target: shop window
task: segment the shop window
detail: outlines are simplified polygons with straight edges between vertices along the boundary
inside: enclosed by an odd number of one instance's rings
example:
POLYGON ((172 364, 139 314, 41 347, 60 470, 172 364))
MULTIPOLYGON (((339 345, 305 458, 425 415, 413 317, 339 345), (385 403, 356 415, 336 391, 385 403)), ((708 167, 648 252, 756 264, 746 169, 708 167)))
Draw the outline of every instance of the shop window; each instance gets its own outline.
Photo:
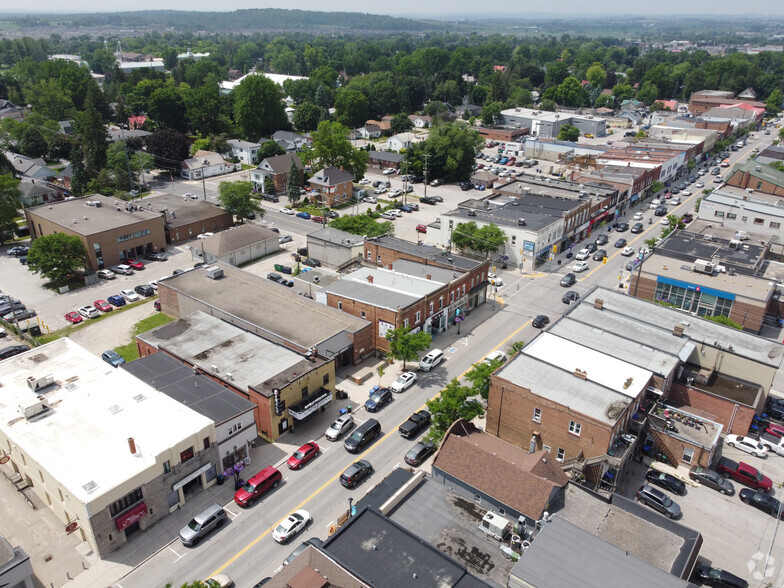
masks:
POLYGON ((534 408, 534 411, 532 420, 537 423, 541 423, 541 418, 542 410, 538 408, 534 408))
POLYGON ((164 474, 167 474, 171 472, 171 465, 169 460, 167 460, 163 462, 163 468, 164 474))
POLYGON ((193 458, 194 454, 194 450, 192 446, 187 449, 181 452, 180 456, 180 460, 182 464, 193 458))
POLYGON ((208 450, 210 447, 210 439, 209 437, 205 437, 203 440, 203 448, 204 450, 208 450))
POLYGON ((328 384, 330 379, 329 374, 325 374, 322 379, 323 386, 328 384))
POLYGON ((421 322, 421 311, 417 311, 415 315, 415 323, 417 324, 421 322))
POLYGON ((753 223, 755 225, 760 225, 760 226, 764 225, 764 220, 763 218, 755 217, 753 223))

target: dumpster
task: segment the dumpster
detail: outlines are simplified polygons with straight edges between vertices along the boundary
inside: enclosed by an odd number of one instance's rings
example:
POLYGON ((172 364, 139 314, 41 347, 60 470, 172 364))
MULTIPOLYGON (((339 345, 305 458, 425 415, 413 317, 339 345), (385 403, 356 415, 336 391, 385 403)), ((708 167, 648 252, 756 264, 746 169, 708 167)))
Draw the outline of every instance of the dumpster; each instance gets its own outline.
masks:
POLYGON ((29 327, 29 334, 34 337, 38 337, 41 336, 41 330, 40 326, 36 324, 29 327))
MULTIPOLYGON (((284 274, 292 274, 292 268, 288 266, 282 266, 281 264, 279 271, 280 271, 284 274)), ((276 270, 278 267, 279 266, 276 266, 276 270)))
POLYGON ((283 272, 283 266, 279 264, 275 264, 274 267, 275 271, 282 272, 283 272))

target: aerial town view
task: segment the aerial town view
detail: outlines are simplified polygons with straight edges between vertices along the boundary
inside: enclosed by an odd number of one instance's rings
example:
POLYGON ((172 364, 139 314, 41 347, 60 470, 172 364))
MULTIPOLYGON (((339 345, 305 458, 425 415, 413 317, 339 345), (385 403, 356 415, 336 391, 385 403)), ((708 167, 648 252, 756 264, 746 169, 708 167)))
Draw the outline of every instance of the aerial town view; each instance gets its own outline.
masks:
POLYGON ((686 8, 672 0, 649 5, 529 7, 503 0, 489 10, 461 0, 389 5, 294 0, 285 6, 244 1, 230 7, 203 2, 40 2, 0 9, 0 588, 668 588, 672 587, 781 588, 784 582, 784 334, 784 4, 768 0, 746 7, 725 0, 686 8))

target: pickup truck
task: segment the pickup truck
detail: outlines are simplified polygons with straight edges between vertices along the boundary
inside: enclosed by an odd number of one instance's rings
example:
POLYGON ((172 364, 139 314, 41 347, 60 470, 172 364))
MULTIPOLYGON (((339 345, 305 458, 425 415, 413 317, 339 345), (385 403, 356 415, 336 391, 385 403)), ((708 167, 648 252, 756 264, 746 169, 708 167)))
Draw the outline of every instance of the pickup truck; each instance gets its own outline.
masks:
POLYGON ((726 478, 731 478, 762 493, 770 492, 772 485, 772 481, 768 477, 763 475, 754 467, 744 462, 736 462, 723 456, 719 461, 717 471, 726 478))
POLYGON ((413 437, 430 424, 431 420, 431 414, 427 411, 422 410, 415 413, 410 416, 407 421, 400 425, 399 430, 401 436, 407 439, 413 437))
POLYGON ((763 445, 769 451, 784 456, 784 438, 768 433, 763 433, 759 438, 759 443, 763 445))

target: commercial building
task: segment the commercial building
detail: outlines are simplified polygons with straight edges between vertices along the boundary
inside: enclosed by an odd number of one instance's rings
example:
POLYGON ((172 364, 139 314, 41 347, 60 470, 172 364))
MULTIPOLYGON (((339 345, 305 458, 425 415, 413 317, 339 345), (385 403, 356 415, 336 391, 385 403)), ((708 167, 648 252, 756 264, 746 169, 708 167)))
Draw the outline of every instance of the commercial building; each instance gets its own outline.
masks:
POLYGON ((309 257, 319 260, 323 266, 339 271, 353 264, 361 261, 363 257, 364 241, 360 236, 337 229, 327 227, 307 234, 307 247, 309 257))
POLYGON ((249 262, 280 251, 279 234, 266 228, 250 224, 243 224, 204 238, 199 240, 198 245, 191 250, 191 254, 209 264, 219 261, 235 266, 239 266, 249 262))
POLYGON ((299 294, 297 288, 286 288, 277 283, 221 262, 217 262, 207 268, 190 270, 159 282, 159 294, 163 312, 178 319, 200 310, 301 354, 312 353, 326 359, 336 359, 338 366, 358 362, 373 354, 371 325, 368 321, 328 307, 299 294))
POLYGON ((736 97, 733 92, 729 91, 711 90, 702 90, 691 93, 689 101, 689 112, 693 115, 698 116, 709 110, 723 106, 730 106, 738 104, 746 104, 755 107, 764 109, 766 107, 765 103, 756 101, 752 96, 742 93, 736 97))
MULTIPOLYGON (((724 184, 703 198, 698 214, 698 218, 715 226, 720 226, 730 231, 745 233, 756 242, 767 242, 779 239, 784 219, 784 208, 779 203, 782 197, 759 192, 752 188, 739 188, 728 184, 724 184)), ((761 185, 763 180, 758 180, 755 185, 761 185)), ((744 242, 740 247, 749 246, 744 242)))
POLYGON ((233 226, 233 215, 216 204, 194 195, 187 197, 167 193, 159 196, 145 198, 134 202, 141 209, 159 213, 164 218, 164 228, 167 244, 177 244, 191 239, 204 232, 218 232, 233 226))
POLYGON ((54 513, 63 524, 63 533, 76 533, 97 556, 104 557, 125 544, 132 533, 143 531, 185 503, 197 487, 208 487, 216 482, 218 458, 215 427, 212 421, 135 378, 123 370, 113 369, 100 359, 65 337, 0 363, 0 383, 4 392, 0 397, 0 453, 10 459, 11 467, 54 513))
POLYGON ((726 184, 743 190, 747 190, 749 194, 761 193, 779 197, 771 200, 771 203, 779 202, 781 197, 784 197, 784 172, 758 161, 751 159, 745 162, 741 162, 734 165, 729 176, 726 180, 726 184))
POLYGON ((147 207, 122 201, 97 193, 84 198, 52 203, 24 210, 32 240, 56 233, 62 233, 79 237, 84 244, 87 254, 86 268, 95 271, 155 252, 163 251, 167 247, 162 214, 147 207))
POLYGON ((557 138, 562 127, 569 125, 579 129, 581 135, 590 134, 600 138, 606 134, 606 122, 604 118, 591 115, 584 116, 565 112, 552 112, 523 108, 513 108, 500 111, 502 125, 513 128, 522 129, 530 129, 529 134, 533 137, 539 137, 553 139, 557 138))
POLYGON ((34 573, 31 561, 29 556, 21 546, 12 547, 10 543, 0 534, 0 585, 7 586, 14 588, 32 588, 35 586, 33 578, 34 573))
POLYGON ((335 363, 312 354, 297 353, 281 345, 270 342, 257 335, 200 311, 196 311, 176 321, 137 336, 137 347, 142 358, 160 352, 173 357, 254 405, 255 433, 271 441, 304 422, 333 400, 335 389, 335 363))
POLYGON ((353 175, 347 171, 333 167, 326 167, 314 173, 312 177, 308 180, 311 189, 315 191, 320 199, 320 205, 331 207, 339 204, 344 204, 353 201, 353 175))

